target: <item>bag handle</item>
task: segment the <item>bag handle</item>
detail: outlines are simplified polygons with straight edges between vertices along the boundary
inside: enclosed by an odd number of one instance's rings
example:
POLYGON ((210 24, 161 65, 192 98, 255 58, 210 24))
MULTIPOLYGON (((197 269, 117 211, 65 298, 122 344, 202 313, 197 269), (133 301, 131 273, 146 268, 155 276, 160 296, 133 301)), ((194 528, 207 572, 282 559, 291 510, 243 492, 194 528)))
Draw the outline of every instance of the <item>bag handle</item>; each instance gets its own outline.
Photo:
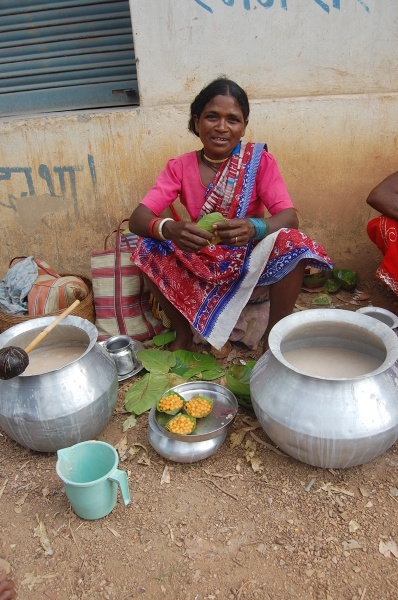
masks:
POLYGON ((133 248, 131 248, 128 238, 122 233, 120 231, 121 227, 124 223, 129 221, 129 219, 123 219, 119 224, 117 229, 112 230, 106 237, 104 241, 104 250, 107 250, 107 245, 108 241, 111 237, 113 234, 117 233, 118 237, 120 237, 120 235, 123 235, 125 241, 128 248, 131 252, 133 252, 133 248))
POLYGON ((34 261, 40 269, 44 270, 49 276, 56 278, 57 279, 62 277, 52 269, 50 269, 50 270, 43 265, 41 260, 39 259, 34 259, 34 261))
POLYGON ((27 256, 16 256, 18 257, 14 257, 9 263, 9 267, 7 268, 11 268, 12 265, 14 261, 19 260, 23 260, 27 258, 27 256))
MULTIPOLYGON (((43 265, 41 260, 33 258, 34 261, 39 268, 43 270, 50 276, 55 278, 59 278, 62 277, 53 270, 49 270, 43 265)), ((15 257, 10 261, 8 269, 9 267, 10 269, 14 261, 19 260, 23 260, 29 257, 25 256, 18 256, 16 257, 15 257)))

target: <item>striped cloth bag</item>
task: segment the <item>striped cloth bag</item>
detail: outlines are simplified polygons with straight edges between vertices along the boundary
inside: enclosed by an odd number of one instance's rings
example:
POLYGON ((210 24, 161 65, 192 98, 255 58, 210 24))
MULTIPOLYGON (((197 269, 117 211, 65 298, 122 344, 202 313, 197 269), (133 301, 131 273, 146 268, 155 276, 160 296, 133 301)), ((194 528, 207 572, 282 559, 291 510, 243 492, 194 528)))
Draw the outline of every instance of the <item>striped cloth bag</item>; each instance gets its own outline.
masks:
POLYGON ((31 289, 28 296, 28 315, 33 316, 46 315, 66 309, 69 306, 77 299, 81 301, 85 299, 89 293, 88 285, 79 277, 72 275, 62 276, 57 273, 46 263, 39 259, 34 259, 38 269, 38 276, 31 289))
POLYGON ((98 331, 98 340, 102 341, 119 334, 128 335, 133 339, 140 341, 144 341, 164 332, 164 327, 161 321, 153 314, 149 301, 149 290, 146 285, 141 270, 129 260, 137 241, 137 236, 121 228, 129 219, 124 219, 115 230, 111 231, 105 239, 103 251, 94 251, 91 255, 91 270, 96 319, 95 324, 98 331), (108 248, 109 240, 116 234, 115 248, 108 248))

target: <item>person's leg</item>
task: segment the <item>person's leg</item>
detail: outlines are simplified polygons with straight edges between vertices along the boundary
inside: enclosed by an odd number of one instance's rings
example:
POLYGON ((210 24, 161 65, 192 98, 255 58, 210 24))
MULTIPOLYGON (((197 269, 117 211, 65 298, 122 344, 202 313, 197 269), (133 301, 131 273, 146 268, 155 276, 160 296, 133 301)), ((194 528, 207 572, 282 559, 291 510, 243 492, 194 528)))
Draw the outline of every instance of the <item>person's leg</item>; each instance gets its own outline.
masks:
POLYGON ((9 600, 17 598, 17 594, 13 580, 8 579, 5 571, 0 572, 0 600, 9 600))
POLYGON ((191 350, 193 336, 190 324, 187 320, 166 298, 156 285, 149 277, 144 274, 145 279, 150 290, 171 322, 172 329, 175 330, 176 337, 170 348, 171 352, 178 349, 191 350))
POLYGON ((304 260, 301 260, 292 271, 291 271, 281 280, 271 285, 269 289, 270 310, 267 328, 264 335, 263 348, 264 353, 269 348, 268 343, 268 336, 273 326, 283 318, 291 314, 294 308, 296 300, 301 289, 306 264, 304 260))

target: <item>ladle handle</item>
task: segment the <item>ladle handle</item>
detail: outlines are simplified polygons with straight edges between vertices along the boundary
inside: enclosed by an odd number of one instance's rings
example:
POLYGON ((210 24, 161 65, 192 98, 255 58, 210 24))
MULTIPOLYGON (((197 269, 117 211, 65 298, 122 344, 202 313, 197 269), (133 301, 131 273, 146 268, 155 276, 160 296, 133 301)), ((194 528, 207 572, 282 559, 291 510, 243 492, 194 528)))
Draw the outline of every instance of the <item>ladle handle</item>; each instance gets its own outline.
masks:
POLYGON ((28 346, 24 349, 27 354, 32 350, 39 344, 41 340, 45 338, 50 331, 54 328, 67 316, 81 303, 78 299, 64 311, 48 326, 44 330, 40 332, 40 334, 33 339, 28 346))

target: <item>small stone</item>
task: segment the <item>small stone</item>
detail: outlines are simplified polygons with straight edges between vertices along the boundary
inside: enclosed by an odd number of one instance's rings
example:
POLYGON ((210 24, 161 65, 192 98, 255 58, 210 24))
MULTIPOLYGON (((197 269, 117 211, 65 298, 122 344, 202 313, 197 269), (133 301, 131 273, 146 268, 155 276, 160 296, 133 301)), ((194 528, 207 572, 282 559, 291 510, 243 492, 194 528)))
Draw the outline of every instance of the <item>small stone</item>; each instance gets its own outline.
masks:
POLYGON ((305 572, 305 573, 307 577, 311 577, 314 573, 314 570, 312 569, 307 569, 305 572))

